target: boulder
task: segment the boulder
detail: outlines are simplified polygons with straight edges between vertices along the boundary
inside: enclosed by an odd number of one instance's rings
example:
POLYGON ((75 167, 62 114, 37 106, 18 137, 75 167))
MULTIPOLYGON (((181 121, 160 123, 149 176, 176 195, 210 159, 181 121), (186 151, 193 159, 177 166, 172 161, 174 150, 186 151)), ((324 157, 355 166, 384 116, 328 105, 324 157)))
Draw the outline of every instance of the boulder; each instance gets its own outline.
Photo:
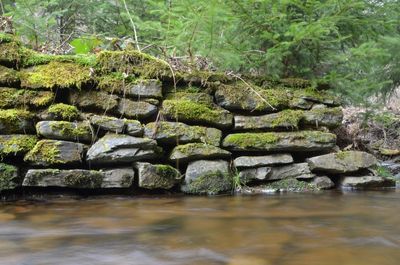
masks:
POLYGON ((394 187, 396 186, 396 182, 394 179, 376 176, 345 176, 341 178, 340 183, 340 187, 344 189, 356 189, 377 188, 385 188, 394 187))
POLYGON ((338 107, 334 108, 314 108, 313 106, 313 109, 309 111, 304 111, 302 122, 307 125, 316 126, 314 127, 324 126, 330 128, 335 128, 341 125, 343 118, 343 116, 342 109, 338 107))
POLYGON ((184 184, 181 188, 183 192, 193 194, 207 194, 212 195, 227 192, 231 192, 233 188, 233 182, 231 174, 229 167, 229 163, 227 161, 219 160, 212 161, 206 160, 200 160, 198 161, 190 162, 187 168, 185 176, 185 180, 184 184))
POLYGON ((259 87, 245 84, 238 83, 234 85, 220 85, 215 92, 215 97, 217 104, 226 109, 232 111, 262 112, 270 112, 287 108, 289 103, 287 91, 283 89, 263 89, 259 87))
POLYGON ((21 185, 19 175, 19 171, 17 167, 10 165, 2 163, 0 163, 0 193, 5 190, 10 190, 15 188, 21 185))
POLYGON ((134 181, 135 173, 133 169, 134 168, 128 167, 126 168, 116 168, 103 170, 104 177, 101 186, 101 188, 129 188, 133 185, 134 181))
POLYGON ((280 167, 276 167, 272 168, 271 174, 270 174, 268 179, 271 180, 277 180, 289 178, 304 179, 310 179, 315 177, 315 175, 311 172, 309 167, 307 163, 296 163, 298 164, 293 164, 287 165, 280 167))
POLYGON ((44 137, 49 139, 62 140, 84 142, 91 142, 94 137, 94 132, 88 122, 79 122, 57 121, 41 121, 36 124, 36 130, 38 134, 44 137))
POLYGON ((257 156, 243 156, 239 157, 234 160, 234 164, 236 168, 247 168, 260 167, 273 165, 284 164, 288 164, 293 163, 293 159, 292 155, 288 154, 271 154, 273 155, 257 156))
POLYGON ((161 144, 173 145, 190 143, 193 142, 199 142, 208 144, 216 146, 219 146, 221 140, 222 132, 218 129, 199 126, 190 126, 180 122, 150 122, 145 127, 144 135, 149 138, 152 138, 156 140, 161 144))
POLYGON ((332 149, 336 143, 336 135, 318 131, 299 131, 295 132, 275 132, 261 133, 245 133, 229 134, 223 141, 222 146, 232 151, 257 151, 280 152, 289 152, 300 151, 304 152, 313 151, 324 151, 332 149))
POLYGON ((215 127, 222 129, 227 129, 233 127, 233 116, 230 112, 218 107, 211 105, 206 104, 199 102, 192 101, 184 99, 175 99, 173 100, 164 100, 163 105, 163 114, 170 119, 177 120, 190 124, 199 125, 205 125, 215 127))
POLYGON ((365 152, 357 151, 343 151, 341 152, 328 154, 314 157, 307 159, 310 169, 314 172, 321 172, 333 174, 339 174, 344 173, 355 172, 361 169, 368 168, 373 166, 377 164, 377 159, 372 155, 365 152))
POLYGON ((212 145, 201 143, 188 143, 190 144, 179 145, 173 149, 169 157, 170 161, 178 161, 182 163, 186 163, 190 161, 205 159, 230 159, 231 153, 218 147, 212 145))
POLYGON ((104 92, 96 91, 73 91, 70 95, 70 100, 71 104, 76 106, 82 110, 91 111, 113 112, 117 109, 118 105, 118 96, 109 94, 104 92))
POLYGON ((126 130, 126 134, 133 136, 143 136, 144 129, 140 122, 136 120, 125 120, 126 130))
POLYGON ((16 156, 23 155, 32 149, 38 141, 36 136, 32 135, 21 135, 15 134, 17 135, 0 135, 0 157, 16 156))
POLYGON ((104 177, 104 173, 98 171, 90 170, 74 169, 70 170, 50 169, 30 169, 26 174, 22 185, 26 187, 63 187, 67 188, 88 189, 96 189, 101 188, 103 181, 104 177))
POLYGON ((20 83, 19 82, 18 72, 10 68, 5 67, 0 65, 0 86, 16 86, 20 83))
POLYGON ((128 118, 141 119, 145 119, 150 117, 156 114, 158 110, 157 106, 151 104, 143 101, 135 101, 128 99, 121 99, 121 100, 118 107, 118 113, 128 118))
POLYGON ((303 111, 299 110, 286 110, 276 113, 268 114, 260 116, 246 116, 238 115, 234 117, 235 123, 235 130, 259 130, 263 129, 274 130, 291 129, 295 129, 299 127, 300 122, 303 117, 303 111))
POLYGON ((77 165, 83 163, 83 155, 85 148, 83 144, 65 141, 57 140, 40 140, 35 146, 35 147, 26 154, 24 158, 25 161, 33 165, 43 166, 60 165, 77 165))
POLYGON ((155 165, 148 163, 138 162, 134 164, 138 171, 139 181, 139 187, 147 189, 170 189, 180 183, 183 177, 178 170, 168 165, 155 165))
POLYGON ((125 91, 126 95, 135 97, 140 98, 154 98, 158 99, 162 98, 162 82, 157 79, 149 79, 147 80, 140 80, 136 81, 133 83, 128 83, 125 88, 125 91))
POLYGON ((19 109, 9 109, 7 110, 0 110, 0 134, 3 134, 34 133, 35 131, 33 119, 34 118, 33 114, 25 110, 19 109))
POLYGON ((7 108, 25 107, 36 108, 43 108, 49 106, 53 101, 55 96, 53 92, 49 91, 37 91, 27 90, 12 88, 0 87, 0 108, 6 109, 7 108))
POLYGON ((97 129, 98 129, 115 133, 123 133, 125 128, 125 121, 124 119, 120 119, 113 117, 101 115, 94 115, 90 117, 90 123, 97 129))
POLYGON ((325 176, 317 176, 310 182, 313 184, 319 189, 324 190, 334 188, 335 184, 334 183, 329 177, 325 176))
POLYGON ((239 172, 239 175, 240 183, 245 185, 246 184, 256 181, 260 181, 267 180, 268 178, 268 176, 271 172, 271 168, 269 167, 260 167, 256 168, 251 168, 245 169, 239 172))
POLYGON ((131 162, 143 159, 146 160, 156 158, 161 151, 157 145, 156 141, 148 138, 139 138, 127 135, 107 134, 90 147, 87 153, 87 161, 88 161, 94 164, 110 164, 131 162))

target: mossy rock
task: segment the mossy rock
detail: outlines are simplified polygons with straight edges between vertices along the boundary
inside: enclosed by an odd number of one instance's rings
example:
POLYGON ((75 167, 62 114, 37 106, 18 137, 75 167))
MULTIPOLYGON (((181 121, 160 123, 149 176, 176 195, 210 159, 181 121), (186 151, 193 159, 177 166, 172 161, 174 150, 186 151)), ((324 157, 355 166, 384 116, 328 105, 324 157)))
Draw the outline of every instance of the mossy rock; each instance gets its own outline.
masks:
POLYGON ((58 165, 80 165, 83 161, 83 153, 85 148, 83 144, 70 142, 66 141, 56 140, 40 140, 25 156, 23 160, 33 165, 45 166, 58 165))
POLYGON ((76 106, 81 109, 87 111, 93 111, 109 113, 113 113, 117 110, 119 100, 118 96, 109 94, 104 92, 96 91, 73 91, 70 95, 69 101, 72 105, 76 106))
POLYGON ((290 77, 288 78, 284 78, 279 80, 279 83, 285 87, 294 88, 307 88, 312 86, 312 82, 309 80, 307 80, 299 78, 290 77))
POLYGON ((5 43, 15 42, 17 41, 14 35, 8 33, 2 32, 0 32, 0 44, 5 43))
POLYGON ((30 68, 21 70, 20 75, 21 83, 21 87, 25 88, 36 89, 45 89, 54 90, 58 88, 67 89, 81 89, 83 85, 88 84, 91 80, 91 72, 89 67, 74 63, 60 62, 51 62, 44 65, 40 65, 34 66, 30 68))
POLYGON ((138 185, 142 188, 149 189, 164 189, 168 190, 180 183, 183 177, 180 172, 171 166, 158 164, 155 165, 148 163, 139 162, 134 165, 138 171, 139 181, 138 185))
POLYGON ((206 125, 223 129, 227 129, 233 127, 233 115, 229 112, 221 108, 214 107, 204 104, 193 101, 187 100, 177 99, 179 100, 164 100, 163 105, 163 114, 172 119, 173 119, 191 124, 206 125))
POLYGON ((182 80, 186 83, 192 84, 205 85, 208 83, 216 82, 227 83, 231 82, 235 80, 235 78, 226 74, 222 72, 209 71, 201 70, 189 70, 191 71, 183 72, 178 72, 176 73, 176 77, 177 81, 182 80))
POLYGON ((79 112, 77 108, 75 106, 62 103, 52 105, 48 108, 48 112, 54 119, 59 120, 64 120, 68 121, 75 120, 79 118, 79 112))
POLYGON ((222 146, 232 151, 246 151, 283 152, 287 151, 289 152, 293 151, 294 152, 323 151, 332 149, 336 143, 336 135, 317 131, 299 131, 295 132, 279 132, 257 133, 240 133, 228 135, 223 141, 222 146))
POLYGON ((101 188, 131 188, 134 183, 135 173, 134 169, 131 167, 126 167, 122 168, 115 168, 103 170, 101 172, 105 173, 104 174, 103 182, 102 183, 101 188))
POLYGON ((134 50, 125 50, 123 51, 105 51, 101 52, 98 56, 98 63, 97 67, 102 73, 121 72, 119 73, 133 74, 145 79, 146 78, 154 79, 161 78, 167 76, 172 76, 172 73, 168 64, 161 60, 144 53, 134 50))
POLYGON ((265 113, 284 109, 288 107, 289 103, 288 94, 286 90, 282 89, 265 89, 252 85, 250 86, 246 84, 237 83, 236 85, 220 85, 216 91, 215 96, 218 105, 222 106, 222 107, 231 111, 236 111, 259 112, 265 113))
POLYGON ((343 117, 343 113, 341 108, 340 107, 330 108, 324 107, 320 107, 322 108, 313 108, 312 110, 304 112, 303 118, 302 121, 304 124, 313 126, 317 127, 321 126, 325 126, 329 128, 334 128, 339 127, 342 123, 343 117))
POLYGON ((291 130, 298 129, 301 121, 303 117, 303 110, 289 110, 284 110, 277 113, 263 115, 261 116, 247 116, 237 115, 234 117, 235 123, 235 130, 264 130, 262 129, 271 130, 291 130))
POLYGON ((289 178, 304 179, 311 179, 315 177, 315 174, 312 173, 307 163, 295 163, 293 164, 285 165, 278 167, 273 167, 270 174, 268 179, 271 180, 277 180, 289 178))
POLYGON ((298 98, 317 103, 321 103, 330 106, 339 106, 340 102, 339 98, 331 94, 330 92, 326 91, 320 91, 316 89, 312 88, 307 88, 303 89, 295 89, 291 91, 291 93, 294 99, 298 98))
POLYGON ((125 98, 120 100, 118 108, 118 113, 128 118, 137 119, 141 120, 144 119, 150 118, 156 114, 158 110, 157 106, 151 104, 143 101, 136 101, 128 99, 125 98))
POLYGON ((214 195, 222 193, 230 193, 233 189, 233 181, 231 173, 229 168, 229 164, 227 161, 219 160, 212 161, 206 160, 200 160, 189 163, 186 171, 185 178, 185 182, 181 188, 183 192, 191 194, 203 194, 214 195))
POLYGON ((0 65, 0 86, 10 86, 10 87, 14 86, 18 86, 20 82, 18 74, 18 72, 10 68, 5 67, 0 65))
POLYGON ((30 133, 35 132, 33 119, 35 118, 32 113, 28 111, 20 109, 13 109, 1 110, 0 108, 0 133, 3 134, 26 133, 30 133))
POLYGON ((36 91, 4 87, 0 87, 0 108, 7 109, 7 108, 24 107, 29 107, 33 109, 42 108, 49 106, 53 101, 55 96, 53 92, 49 91, 36 91))
POLYGON ((165 99, 168 100, 182 100, 195 102, 199 104, 205 105, 211 107, 214 105, 213 98, 210 94, 202 92, 198 92, 202 90, 194 87, 185 87, 184 90, 171 91, 166 95, 165 99))
POLYGON ((79 122, 57 121, 41 121, 36 124, 36 130, 39 135, 49 139, 62 140, 82 142, 89 142, 89 143, 93 140, 94 136, 94 132, 91 127, 89 122, 79 122))
POLYGON ((32 149, 36 145, 37 141, 38 141, 36 136, 32 135, 21 135, 15 134, 17 135, 0 135, 0 156, 1 158, 5 157, 23 155, 32 149))
POLYGON ((0 65, 11 67, 16 67, 21 58, 19 51, 20 47, 19 43, 12 41, 14 42, 0 43, 0 65))
POLYGON ((89 118, 90 119, 90 123, 98 130, 107 131, 115 133, 123 133, 125 129, 126 125, 125 123, 126 119, 120 119, 113 117, 102 115, 94 115, 89 118))
POLYGON ((310 183, 292 178, 286 178, 288 179, 284 179, 276 181, 257 187, 257 189, 260 189, 263 193, 282 192, 314 192, 320 190, 315 184, 310 183))
POLYGON ((218 129, 199 126, 190 126, 186 124, 179 122, 167 122, 163 121, 161 122, 153 122, 149 123, 145 126, 145 130, 144 135, 149 138, 155 139, 159 144, 174 145, 183 144, 197 142, 205 143, 210 145, 219 146, 221 140, 222 132, 218 129))
POLYGON ((10 165, 2 163, 0 163, 0 193, 5 190, 10 190, 14 189, 19 186, 20 186, 20 182, 19 171, 17 167, 10 165))
POLYGON ((230 159, 231 153, 227 151, 215 146, 202 143, 190 143, 183 145, 179 145, 173 149, 169 157, 170 161, 178 161, 182 163, 186 163, 191 161, 205 159, 230 159))
POLYGON ((25 177, 22 185, 25 187, 62 187, 66 188, 87 189, 98 189, 102 187, 103 180, 105 176, 103 172, 91 170, 74 169, 70 170, 50 169, 30 169, 27 173, 25 177))

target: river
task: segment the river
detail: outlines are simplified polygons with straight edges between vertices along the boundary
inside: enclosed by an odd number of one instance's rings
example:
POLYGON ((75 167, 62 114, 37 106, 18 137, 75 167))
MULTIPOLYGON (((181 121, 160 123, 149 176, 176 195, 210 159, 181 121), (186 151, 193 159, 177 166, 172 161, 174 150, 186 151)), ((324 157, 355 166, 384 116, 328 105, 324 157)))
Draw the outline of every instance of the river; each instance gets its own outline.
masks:
POLYGON ((344 193, 336 191, 313 194, 290 194, 259 196, 249 196, 185 197, 181 196, 139 197, 94 197, 86 198, 62 197, 29 201, 4 202, 0 204, 0 264, 5 265, 76 265, 130 264, 141 265, 165 264, 222 265, 372 265, 400 265, 400 190, 387 191, 357 192, 344 193))

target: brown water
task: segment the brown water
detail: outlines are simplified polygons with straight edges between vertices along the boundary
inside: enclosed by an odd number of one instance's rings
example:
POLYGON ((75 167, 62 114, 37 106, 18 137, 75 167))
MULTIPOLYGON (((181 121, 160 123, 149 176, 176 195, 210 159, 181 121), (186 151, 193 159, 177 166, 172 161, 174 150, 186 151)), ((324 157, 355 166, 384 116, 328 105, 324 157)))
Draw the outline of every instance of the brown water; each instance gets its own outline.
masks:
POLYGON ((262 196, 212 197, 166 197, 152 198, 124 197, 91 198, 79 200, 68 198, 37 202, 17 202, 0 204, 0 265, 49 264, 53 265, 76 264, 80 265, 127 264, 148 265, 157 264, 227 264, 256 265, 263 264, 286 265, 400 265, 400 191, 385 192, 366 192, 341 194, 337 192, 317 194, 294 194, 262 196))

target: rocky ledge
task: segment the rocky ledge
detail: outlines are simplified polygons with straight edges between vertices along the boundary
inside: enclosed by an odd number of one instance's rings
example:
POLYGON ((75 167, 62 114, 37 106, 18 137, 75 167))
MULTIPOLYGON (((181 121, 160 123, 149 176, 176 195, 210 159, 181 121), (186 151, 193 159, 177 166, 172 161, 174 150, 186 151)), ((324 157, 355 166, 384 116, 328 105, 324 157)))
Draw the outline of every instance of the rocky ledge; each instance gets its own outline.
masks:
POLYGON ((8 52, 0 53, 0 182, 0 194, 11 194, 25 191, 78 190, 135 192, 149 192, 153 193, 180 192, 189 194, 254 193, 293 191, 313 191, 336 188, 349 189, 395 187, 395 180, 379 166, 375 157, 361 151, 340 151, 336 145, 336 135, 331 131, 340 125, 343 119, 339 100, 327 91, 322 91, 308 81, 295 79, 269 80, 261 78, 236 79, 222 73, 199 71, 171 73, 169 65, 161 60, 134 50, 116 51, 104 51, 96 55, 62 56, 39 54, 22 46, 14 36, 0 40, 0 50, 8 52))

